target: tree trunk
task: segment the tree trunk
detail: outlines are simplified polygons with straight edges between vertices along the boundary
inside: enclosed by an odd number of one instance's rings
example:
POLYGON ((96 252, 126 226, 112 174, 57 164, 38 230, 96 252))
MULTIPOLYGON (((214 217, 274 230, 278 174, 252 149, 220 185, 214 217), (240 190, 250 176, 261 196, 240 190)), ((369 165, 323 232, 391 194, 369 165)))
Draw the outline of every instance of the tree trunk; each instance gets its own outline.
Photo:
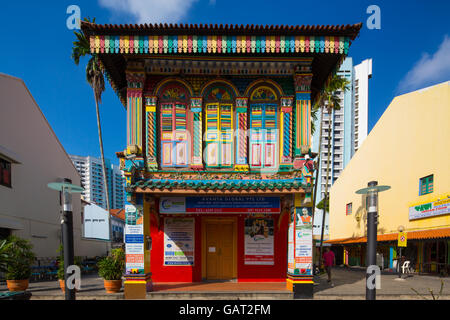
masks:
POLYGON ((312 212, 313 219, 312 223, 314 229, 315 212, 317 196, 317 188, 318 180, 319 176, 321 159, 322 139, 322 133, 323 127, 322 129, 323 115, 323 108, 320 108, 321 110, 319 125, 320 132, 319 137, 318 159, 318 166, 316 172, 316 177, 314 185, 313 199, 313 203, 312 212))
MULTIPOLYGON (((106 198, 106 209, 108 212, 109 234, 110 241, 112 241, 111 236, 111 221, 110 214, 109 191, 107 177, 106 167, 105 163, 103 146, 102 137, 101 124, 99 110, 98 102, 96 98, 95 99, 96 107, 97 121, 98 131, 99 141, 101 156, 102 165, 103 177, 103 181, 105 190, 106 198)), ((94 94, 95 96, 95 91, 94 94)))
POLYGON ((320 266, 322 265, 323 243, 324 230, 325 220, 328 205, 328 193, 329 171, 330 167, 331 145, 331 124, 332 116, 331 112, 332 110, 330 107, 328 110, 329 119, 328 134, 327 164, 326 175, 325 195, 324 202, 324 207, 322 219, 321 233, 320 250, 320 266))

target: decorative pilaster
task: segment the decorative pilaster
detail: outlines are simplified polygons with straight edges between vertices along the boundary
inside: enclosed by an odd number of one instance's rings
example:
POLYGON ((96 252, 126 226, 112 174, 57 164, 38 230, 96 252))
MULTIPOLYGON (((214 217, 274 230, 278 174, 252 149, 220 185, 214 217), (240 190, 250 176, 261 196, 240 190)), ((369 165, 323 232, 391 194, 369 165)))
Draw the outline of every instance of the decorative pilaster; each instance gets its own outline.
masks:
POLYGON ((280 154, 280 162, 281 166, 291 166, 293 162, 293 105, 294 97, 281 97, 281 117, 280 121, 281 125, 280 154))
POLYGON ((310 66, 303 66, 298 68, 294 76, 296 95, 295 124, 296 131, 295 138, 295 146, 294 155, 296 159, 302 155, 308 153, 310 149, 311 127, 311 82, 313 77, 310 66))
POLYGON ((191 110, 193 117, 192 116, 193 122, 193 130, 192 128, 193 135, 192 140, 193 138, 192 145, 192 153, 191 168, 198 169, 203 169, 202 154, 202 142, 203 144, 202 135, 202 97, 192 97, 191 100, 191 110))
POLYGON ((135 154, 138 156, 143 156, 143 122, 144 124, 143 117, 144 114, 143 109, 143 90, 145 78, 145 72, 143 71, 143 64, 138 62, 129 62, 127 72, 126 70, 127 88, 127 154, 135 154))
POLYGON ((146 95, 145 98, 146 134, 146 144, 145 142, 146 149, 147 169, 150 171, 154 171, 158 169, 157 156, 157 127, 156 108, 157 98, 156 96, 146 95))
POLYGON ((292 210, 288 234, 288 261, 287 284, 287 288, 294 293, 294 298, 313 298, 313 263, 312 259, 313 251, 313 240, 312 235, 313 231, 311 202, 305 201, 306 199, 310 198, 310 194, 304 195, 297 192, 294 196, 294 206, 292 210))
POLYGON ((247 137, 248 123, 248 115, 247 111, 248 105, 248 98, 242 97, 236 99, 237 130, 237 135, 236 139, 237 143, 236 148, 236 160, 235 171, 249 171, 248 162, 248 141, 247 137))

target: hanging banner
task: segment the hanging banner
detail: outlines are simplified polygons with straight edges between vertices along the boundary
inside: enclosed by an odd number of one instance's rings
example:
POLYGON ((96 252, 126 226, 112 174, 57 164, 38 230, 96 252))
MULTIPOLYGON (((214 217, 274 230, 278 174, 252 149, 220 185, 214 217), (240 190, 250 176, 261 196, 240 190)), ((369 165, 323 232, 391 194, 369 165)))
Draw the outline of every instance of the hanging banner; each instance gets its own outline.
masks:
POLYGON ((246 265, 274 265, 274 220, 271 218, 245 218, 244 239, 245 244, 244 263, 246 265))
POLYGON ((295 235, 295 263, 294 274, 307 275, 312 275, 312 246, 313 242, 312 233, 312 208, 308 207, 301 208, 296 208, 295 235))
POLYGON ((407 233, 405 232, 399 232, 398 235, 398 247, 407 247, 407 233))
POLYGON ((281 212, 280 197, 242 196, 205 196, 203 197, 161 197, 160 204, 160 214, 186 213, 258 213, 277 214, 281 212))
POLYGON ((446 198, 446 199, 434 201, 426 203, 413 206, 409 208, 409 220, 419 219, 443 215, 450 214, 450 199, 446 198))
POLYGON ((194 264, 195 229, 195 222, 194 218, 164 218, 164 266, 193 266, 194 264))
POLYGON ((142 214, 135 206, 131 205, 125 205, 125 216, 126 220, 125 231, 125 243, 126 265, 126 274, 144 274, 144 233, 142 221, 142 214))

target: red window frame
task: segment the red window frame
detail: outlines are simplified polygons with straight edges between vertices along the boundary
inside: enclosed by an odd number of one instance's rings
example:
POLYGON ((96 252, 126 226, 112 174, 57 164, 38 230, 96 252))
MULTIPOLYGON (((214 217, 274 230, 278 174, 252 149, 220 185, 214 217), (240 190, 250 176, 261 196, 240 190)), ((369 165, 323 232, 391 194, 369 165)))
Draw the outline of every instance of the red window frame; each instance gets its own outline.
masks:
POLYGON ((11 166, 11 162, 8 161, 0 158, 0 185, 11 188, 12 187, 11 178, 11 171, 12 173, 11 166))

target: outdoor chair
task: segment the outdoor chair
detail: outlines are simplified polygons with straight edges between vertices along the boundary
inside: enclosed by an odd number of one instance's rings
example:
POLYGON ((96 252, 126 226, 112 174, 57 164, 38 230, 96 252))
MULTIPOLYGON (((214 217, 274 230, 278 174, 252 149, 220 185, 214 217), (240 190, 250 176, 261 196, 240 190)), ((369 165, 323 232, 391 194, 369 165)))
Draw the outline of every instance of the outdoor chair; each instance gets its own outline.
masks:
POLYGON ((402 266, 401 269, 402 267, 402 273, 404 274, 408 273, 408 274, 412 273, 410 271, 410 261, 405 261, 402 266))

